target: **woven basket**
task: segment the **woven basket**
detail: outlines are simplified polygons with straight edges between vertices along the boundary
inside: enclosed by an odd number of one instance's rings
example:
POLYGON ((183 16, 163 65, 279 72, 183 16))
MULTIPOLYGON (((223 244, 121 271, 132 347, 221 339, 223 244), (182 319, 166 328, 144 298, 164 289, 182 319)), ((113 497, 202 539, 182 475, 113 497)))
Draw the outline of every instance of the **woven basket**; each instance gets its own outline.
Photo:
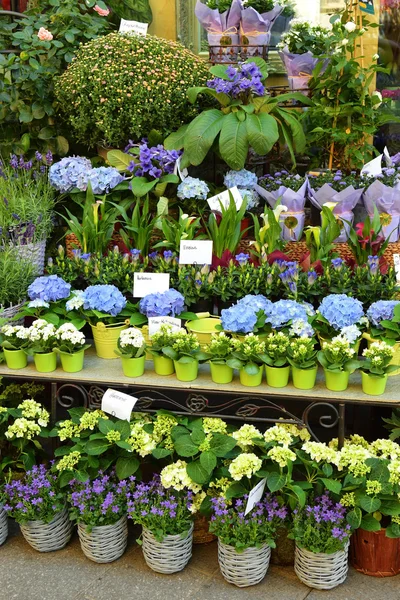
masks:
MULTIPOLYGON (((307 244, 303 241, 298 242, 288 242, 283 251, 286 254, 294 261, 299 261, 307 251, 307 244)), ((334 247, 334 251, 338 253, 343 260, 354 259, 354 256, 348 244, 346 243, 338 243, 333 245, 334 247)), ((389 265, 394 265, 393 254, 400 254, 400 242, 395 242, 393 243, 389 243, 384 255, 383 255, 389 265)))
POLYGON ((49 552, 58 550, 64 548, 69 541, 72 535, 73 525, 69 519, 68 511, 65 507, 61 512, 57 513, 50 523, 45 523, 42 521, 30 521, 20 527, 25 540, 36 550, 40 552, 49 552))
POLYGON ((16 253, 19 258, 24 259, 28 261, 36 267, 37 273, 38 275, 42 275, 44 271, 45 258, 46 244, 46 240, 42 240, 41 242, 33 243, 25 245, 19 245, 15 246, 16 253))
POLYGON ((3 310, 1 306, 0 307, 0 319, 5 319, 7 324, 8 323, 13 323, 11 324, 15 326, 18 325, 23 325, 24 321, 24 318, 19 319, 17 320, 13 320, 14 316, 20 311, 24 303, 19 303, 21 304, 14 305, 3 310))
POLYGON ((312 588, 323 590, 327 590, 332 589, 341 584, 346 580, 348 572, 348 558, 349 542, 342 551, 340 551, 330 554, 316 553, 300 548, 296 544, 294 569, 298 577, 303 583, 312 588))
POLYGON ((260 548, 252 547, 245 549, 242 553, 238 553, 234 547, 225 544, 218 538, 218 557, 220 569, 225 580, 239 587, 246 587, 258 584, 263 580, 267 572, 270 563, 271 549, 267 544, 260 548))
POLYGON ((97 563, 109 563, 114 561, 121 557, 125 551, 127 545, 128 529, 126 515, 112 525, 106 525, 93 527, 91 532, 88 532, 85 524, 78 523, 78 533, 82 550, 86 557, 97 563))
POLYGON ((2 545, 5 541, 8 535, 8 521, 7 514, 4 510, 2 506, 0 504, 0 545, 2 545))
POLYGON ((215 540, 216 536, 209 531, 209 522, 207 518, 203 515, 196 513, 194 517, 193 545, 209 543, 215 540))
POLYGON ((193 523, 184 538, 179 535, 167 535, 162 542, 158 542, 150 531, 143 527, 143 552, 145 560, 148 566, 154 571, 165 574, 171 574, 183 570, 188 563, 192 555, 193 529, 193 523))
MULTIPOLYGON (((77 249, 81 249, 81 245, 77 237, 73 234, 67 234, 65 237, 66 254, 69 259, 74 258, 73 250, 77 249)), ((118 233, 114 233, 110 242, 107 249, 112 250, 116 246, 123 245, 123 240, 122 236, 118 233)))

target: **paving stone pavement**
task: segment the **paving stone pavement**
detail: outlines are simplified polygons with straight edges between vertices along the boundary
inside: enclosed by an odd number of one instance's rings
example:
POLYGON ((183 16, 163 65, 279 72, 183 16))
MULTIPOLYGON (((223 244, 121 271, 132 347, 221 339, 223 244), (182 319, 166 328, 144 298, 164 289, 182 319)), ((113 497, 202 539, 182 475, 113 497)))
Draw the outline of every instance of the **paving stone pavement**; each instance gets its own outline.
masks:
POLYGON ((134 532, 130 535, 127 551, 121 559, 108 565, 97 565, 83 556, 76 533, 65 550, 47 554, 37 553, 25 542, 17 526, 11 524, 9 537, 0 550, 0 600, 306 600, 400 600, 400 577, 381 579, 364 576, 351 569, 346 583, 331 591, 320 591, 312 590, 301 583, 291 567, 279 567, 271 565, 264 581, 256 586, 240 589, 225 582, 219 571, 216 542, 194 547, 192 560, 183 572, 169 576, 156 574, 147 567, 143 558, 141 548, 136 544, 134 532))

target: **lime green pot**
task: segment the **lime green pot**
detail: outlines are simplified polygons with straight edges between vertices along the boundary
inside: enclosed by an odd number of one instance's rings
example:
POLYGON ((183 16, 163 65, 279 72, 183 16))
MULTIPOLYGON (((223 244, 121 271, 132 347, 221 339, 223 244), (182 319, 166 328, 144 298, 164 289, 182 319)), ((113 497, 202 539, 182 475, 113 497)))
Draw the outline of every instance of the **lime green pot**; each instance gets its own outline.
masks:
MULTIPOLYGON (((393 345, 394 353, 393 357, 389 364, 392 365, 400 365, 400 342, 397 342, 393 345)), ((376 339, 375 339, 368 333, 364 333, 363 336, 367 341, 368 343, 368 348, 373 342, 380 341, 376 339)), ((388 374, 389 378, 391 376, 399 375, 400 373, 400 368, 398 369, 393 371, 388 374)))
POLYGON ((63 371, 70 373, 75 373, 80 371, 83 369, 84 361, 84 353, 85 355, 84 349, 80 351, 72 354, 69 354, 64 352, 60 352, 60 356, 61 364, 63 371))
POLYGON ((43 373, 47 373, 55 371, 57 366, 57 354, 53 352, 47 353, 34 353, 34 360, 35 366, 37 371, 43 373))
POLYGON ((121 357, 123 372, 125 376, 133 378, 142 376, 144 373, 146 356, 144 355, 137 358, 124 357, 124 356, 121 357))
POLYGON ((199 318, 195 320, 186 322, 185 327, 190 333, 194 333, 197 337, 201 346, 203 347, 211 342, 211 335, 217 332, 217 326, 220 325, 221 321, 219 317, 213 317, 208 315, 210 313, 198 313, 199 318), (204 314, 209 316, 205 317, 201 316, 204 314))
POLYGON ((4 355, 7 367, 10 369, 16 370, 24 368, 27 366, 27 357, 26 353, 22 350, 16 350, 4 349, 4 355))
POLYGON ((370 395, 374 396, 378 396, 384 394, 386 387, 388 376, 387 374, 382 377, 378 377, 362 371, 361 373, 362 379, 362 389, 364 393, 370 395))
POLYGON ((324 369, 326 384, 326 389, 333 391, 343 391, 347 389, 349 381, 349 372, 343 371, 338 373, 324 369))
POLYGON ((165 376, 173 374, 175 371, 173 360, 167 357, 156 355, 152 355, 154 366, 155 373, 159 375, 165 376))
POLYGON ((227 384, 232 382, 233 376, 233 369, 227 365, 210 362, 210 367, 211 377, 213 382, 219 384, 227 384))
POLYGON ((188 363, 181 363, 178 361, 174 361, 173 360, 177 379, 183 382, 188 382, 192 381, 196 379, 198 375, 198 368, 199 364, 197 360, 194 360, 188 363))
POLYGON ((266 364, 266 372, 267 384, 271 387, 278 388, 282 388, 287 386, 288 384, 290 372, 290 366, 282 367, 272 367, 266 364))
POLYGON ((116 354, 118 338, 122 330, 126 329, 129 324, 129 320, 125 320, 125 324, 121 323, 109 325, 100 322, 91 326, 96 353, 99 358, 108 359, 115 359, 117 358, 116 354))
POLYGON ((316 365, 314 368, 308 369, 300 369, 296 367, 292 366, 292 374, 293 384, 295 388, 304 390, 308 390, 313 389, 315 385, 318 368, 316 365))
POLYGON ((251 375, 246 372, 244 368, 241 368, 239 372, 240 378, 240 383, 247 387, 256 387, 261 385, 263 376, 263 368, 261 365, 257 374, 251 375))

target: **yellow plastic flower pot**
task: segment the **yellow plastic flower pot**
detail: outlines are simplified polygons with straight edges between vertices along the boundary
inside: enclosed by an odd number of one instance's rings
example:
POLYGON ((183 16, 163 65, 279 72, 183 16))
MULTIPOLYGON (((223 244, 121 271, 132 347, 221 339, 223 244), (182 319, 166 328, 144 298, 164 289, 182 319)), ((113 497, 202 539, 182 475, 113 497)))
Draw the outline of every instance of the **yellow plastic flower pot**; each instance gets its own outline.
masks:
POLYGON ((365 394, 376 396, 381 395, 385 392, 387 381, 388 376, 387 374, 382 377, 378 377, 369 373, 361 372, 362 380, 362 389, 365 394))
MULTIPOLYGON (((389 364, 394 365, 400 365, 400 342, 396 342, 393 346, 394 352, 393 358, 389 364)), ((363 336, 367 341, 368 343, 368 347, 374 342, 379 341, 379 340, 372 338, 370 334, 368 333, 364 333, 363 336)), ((388 374, 389 378, 391 376, 400 374, 400 366, 399 369, 398 369, 388 374)))
POLYGON ((174 361, 176 376, 178 380, 184 382, 188 382, 192 381, 196 379, 198 374, 198 368, 199 364, 197 360, 194 360, 188 363, 181 363, 178 361, 174 361))
POLYGON ((106 325, 103 323, 99 323, 95 326, 91 326, 95 345, 96 353, 99 358, 108 359, 116 359, 117 357, 116 352, 118 339, 121 332, 129 326, 129 320, 127 320, 123 323, 119 323, 110 325, 106 325))
POLYGON ((211 335, 219 330, 215 329, 221 322, 220 317, 213 317, 208 314, 210 313, 198 313, 199 318, 196 320, 190 321, 185 324, 186 328, 189 332, 194 333, 197 337, 201 346, 203 347, 211 342, 211 335), (208 315, 203 317, 202 315, 208 315))
POLYGON ((7 366, 10 369, 16 370, 24 368, 27 366, 27 357, 26 353, 22 350, 18 350, 4 349, 4 355, 7 366))

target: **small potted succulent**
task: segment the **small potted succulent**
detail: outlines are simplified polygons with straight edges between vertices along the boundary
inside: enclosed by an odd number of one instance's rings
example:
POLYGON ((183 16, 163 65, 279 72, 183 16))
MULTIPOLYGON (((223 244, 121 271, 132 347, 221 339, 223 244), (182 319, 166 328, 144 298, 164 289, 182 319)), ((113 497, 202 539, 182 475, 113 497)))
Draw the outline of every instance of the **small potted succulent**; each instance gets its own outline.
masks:
POLYGON ((357 359, 355 350, 352 348, 348 339, 342 336, 336 336, 331 342, 322 342, 322 348, 317 355, 318 360, 324 370, 327 390, 336 391, 343 391, 347 389, 349 380, 349 375, 359 367, 359 363, 357 359))
POLYGON ((288 364, 288 350, 290 339, 288 335, 281 331, 275 333, 271 333, 264 339, 265 349, 263 357, 266 364, 266 370, 267 384, 272 387, 279 388, 286 387, 288 383, 290 374, 290 364, 288 364))
POLYGON ((233 357, 227 361, 227 364, 233 368, 239 369, 240 381, 242 385, 249 387, 256 387, 261 385, 263 374, 263 367, 265 362, 263 358, 265 351, 265 343, 252 333, 250 333, 241 340, 234 340, 235 345, 235 349, 232 355, 233 357))
POLYGON ((383 394, 386 388, 388 373, 395 371, 399 368, 399 365, 390 364, 393 358, 394 352, 394 348, 383 341, 377 341, 370 344, 371 345, 362 352, 363 359, 360 363, 360 367, 362 378, 362 386, 363 392, 369 395, 379 395, 383 394))
POLYGON ((85 335, 80 331, 71 323, 65 323, 57 329, 55 336, 55 343, 53 347, 53 351, 60 356, 62 368, 65 372, 74 373, 83 370, 85 350, 89 348, 91 344, 86 344, 85 335))
POLYGON ((228 364, 228 360, 232 358, 232 354, 235 349, 235 344, 233 339, 227 336, 224 332, 212 334, 210 343, 205 347, 205 351, 209 356, 210 369, 212 381, 215 383, 230 383, 233 378, 233 368, 228 364))
POLYGON ((24 350, 29 344, 29 329, 23 326, 19 325, 5 324, 0 331, 0 343, 3 349, 6 363, 9 369, 21 369, 27 366, 27 356, 24 350))
POLYGON ((57 366, 57 354, 52 351, 56 342, 56 327, 52 324, 43 319, 36 319, 28 329, 28 346, 26 351, 28 355, 33 355, 35 366, 37 371, 43 373, 48 373, 54 371, 57 366))
POLYGON ((177 379, 186 382, 195 380, 198 374, 199 360, 207 360, 207 355, 200 351, 200 344, 196 335, 192 333, 188 333, 185 329, 181 328, 178 332, 172 333, 168 346, 162 348, 162 351, 165 356, 173 360, 177 379))
POLYGON ((144 337, 140 329, 131 327, 122 331, 121 332, 118 340, 116 354, 121 357, 123 372, 126 377, 139 377, 143 375, 145 367, 146 353, 146 346, 144 337))
POLYGON ((318 369, 317 360, 317 351, 315 348, 316 343, 314 338, 306 337, 298 337, 291 340, 287 348, 288 361, 292 367, 293 386, 298 389, 309 390, 314 388, 318 369))

